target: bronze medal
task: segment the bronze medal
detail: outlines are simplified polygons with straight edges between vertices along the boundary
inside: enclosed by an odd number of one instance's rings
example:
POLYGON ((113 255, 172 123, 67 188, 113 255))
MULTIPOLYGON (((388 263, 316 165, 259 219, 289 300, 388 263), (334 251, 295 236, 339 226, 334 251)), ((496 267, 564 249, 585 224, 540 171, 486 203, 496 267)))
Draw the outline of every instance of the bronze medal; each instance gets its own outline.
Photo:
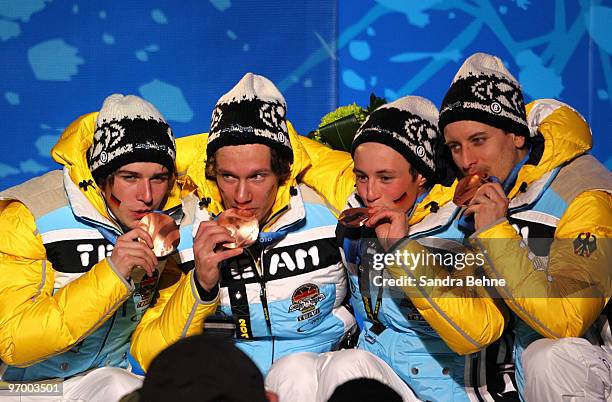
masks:
POLYGON ((352 228, 357 228, 363 226, 367 221, 370 217, 368 212, 368 208, 350 208, 341 212, 338 219, 341 224, 347 227, 352 228))
POLYGON ((475 173, 464 177, 459 181, 455 190, 453 201, 457 206, 467 206, 472 199, 475 195, 479 188, 484 184, 488 182, 488 178, 489 176, 485 173, 475 173))
POLYGON ((173 218, 165 214, 161 213, 151 212, 144 216, 140 221, 140 226, 149 233, 153 241, 153 251, 156 257, 160 258, 169 255, 175 250, 179 243, 180 239, 180 234, 179 229, 173 218))
POLYGON ((225 243, 223 246, 230 249, 242 247, 248 247, 257 241, 259 233, 259 223, 257 219, 250 214, 245 213, 237 209, 232 208, 225 211, 220 215, 217 221, 218 224, 226 228, 236 240, 234 243, 225 243))

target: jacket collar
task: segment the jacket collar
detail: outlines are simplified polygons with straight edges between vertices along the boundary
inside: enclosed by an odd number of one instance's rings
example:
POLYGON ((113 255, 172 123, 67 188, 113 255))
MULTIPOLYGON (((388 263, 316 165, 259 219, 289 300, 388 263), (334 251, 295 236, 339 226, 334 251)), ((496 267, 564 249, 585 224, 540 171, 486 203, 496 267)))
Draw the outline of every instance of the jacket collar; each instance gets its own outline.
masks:
MULTIPOLYGON (((576 110, 565 104, 551 99, 543 99, 532 102, 526 106, 529 127, 532 132, 537 132, 540 137, 540 143, 531 149, 530 159, 520 170, 515 184, 508 194, 510 200, 525 192, 526 188, 536 182, 551 181, 543 177, 547 175, 554 175, 556 170, 568 162, 590 150, 592 146, 592 135, 589 127, 585 120, 576 110)), ((531 190, 532 194, 537 197, 536 191, 531 190)), ((542 192, 547 187, 542 187, 538 193, 542 192)))

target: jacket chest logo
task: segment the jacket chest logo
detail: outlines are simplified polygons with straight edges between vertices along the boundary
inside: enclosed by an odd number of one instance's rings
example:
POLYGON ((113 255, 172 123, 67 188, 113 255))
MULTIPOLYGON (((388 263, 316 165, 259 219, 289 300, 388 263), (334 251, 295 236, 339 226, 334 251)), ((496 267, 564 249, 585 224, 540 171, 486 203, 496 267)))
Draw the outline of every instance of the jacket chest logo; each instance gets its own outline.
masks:
POLYGON ((591 234, 589 231, 585 233, 580 233, 574 241, 573 243, 574 249, 574 254, 584 257, 588 257, 597 249, 596 240, 596 236, 591 234))
POLYGON ((97 258, 94 262, 94 264, 103 260, 111 255, 114 248, 113 244, 103 244, 97 245, 97 247, 90 243, 82 243, 76 245, 76 250, 79 254, 81 262, 82 267, 87 267, 91 265, 92 257, 97 258))
MULTIPOLYGON (((343 273, 341 265, 341 256, 335 238, 325 238, 283 247, 272 247, 264 252, 260 262, 265 281, 282 279, 330 267, 343 273)), ((221 286, 228 286, 231 282, 256 283, 261 280, 253 260, 246 253, 223 262, 221 286)))
POLYGON ((265 253, 263 259, 267 278, 275 280, 298 275, 330 267, 338 266, 339 270, 343 271, 341 264, 341 257, 337 241, 335 237, 329 237, 282 247, 276 247, 271 249, 265 253))
POLYGON ((321 292, 318 286, 312 283, 307 283, 297 288, 293 293, 291 300, 292 303, 288 309, 288 313, 296 311, 300 311, 302 314, 298 316, 297 320, 302 321, 309 319, 319 314, 320 314, 320 309, 316 307, 318 303, 325 299, 326 296, 321 292))
POLYGON ((320 262, 319 254, 319 250, 317 246, 312 246, 307 249, 297 248, 291 253, 288 251, 281 252, 280 254, 272 254, 270 261, 269 275, 275 276, 280 270, 287 270, 291 272, 295 271, 297 269, 302 271, 308 266, 314 268, 318 267, 320 262))
POLYGON ((59 272, 70 273, 80 273, 87 272, 96 264, 111 255, 114 246, 105 239, 79 239, 77 240, 63 240, 44 244, 46 250, 47 258, 52 264, 54 269, 59 272))
POLYGON ((231 259, 227 262, 228 266, 229 278, 227 275, 223 275, 226 280, 221 282, 232 281, 257 282, 256 272, 251 260, 251 259, 245 256, 239 256, 239 257, 231 259))

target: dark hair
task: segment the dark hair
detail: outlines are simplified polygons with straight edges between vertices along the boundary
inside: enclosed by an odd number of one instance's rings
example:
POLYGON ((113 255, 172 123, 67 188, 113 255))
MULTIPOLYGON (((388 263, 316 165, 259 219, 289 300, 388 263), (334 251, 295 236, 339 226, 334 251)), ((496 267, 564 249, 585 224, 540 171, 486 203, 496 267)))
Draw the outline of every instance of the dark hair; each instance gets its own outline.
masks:
POLYGON ((392 402, 401 402, 402 398, 397 392, 388 385, 374 379, 364 378, 359 378, 350 380, 338 386, 334 391, 328 400, 328 402, 345 402, 377 400, 382 400, 392 402))
MULTIPOLYGON (((503 133, 504 135, 513 134, 516 136, 520 136, 524 138, 524 145, 518 148, 519 149, 523 150, 524 149, 528 149, 531 145, 532 141, 530 136, 527 136, 523 134, 518 134, 514 132, 506 130, 506 129, 499 128, 503 133)), ((497 128, 499 127, 491 126, 497 128)))
POLYGON ((190 336, 179 340, 157 355, 150 364, 140 392, 140 400, 148 402, 169 401, 174 400, 187 402, 244 401, 263 402, 267 400, 263 376, 253 361, 230 340, 219 335, 215 336, 208 333, 198 335, 190 336), (236 386, 236 380, 240 380, 240 386, 236 386), (204 361, 210 364, 203 364, 204 361))
POLYGON ((417 169, 411 165, 409 169, 409 173, 411 176, 414 182, 415 179, 416 181, 417 176, 419 173, 417 169))
MULTIPOLYGON (((277 176, 279 185, 283 184, 289 177, 291 172, 291 161, 277 150, 271 147, 267 147, 270 149, 270 163, 272 172, 277 176)), ((217 174, 216 157, 216 151, 215 154, 206 160, 205 173, 206 178, 210 180, 215 180, 217 174)))
POLYGON ((423 188, 427 189, 431 189, 435 183, 436 182, 430 182, 430 180, 421 173, 414 167, 411 165, 409 169, 409 173, 412 178, 412 182, 416 181, 418 175, 421 174, 425 180, 425 184, 424 184, 423 188))
POLYGON ((100 189, 104 189, 105 188, 107 184, 111 186, 111 188, 114 183, 114 179, 116 171, 102 178, 98 181, 96 181, 97 184, 100 189))

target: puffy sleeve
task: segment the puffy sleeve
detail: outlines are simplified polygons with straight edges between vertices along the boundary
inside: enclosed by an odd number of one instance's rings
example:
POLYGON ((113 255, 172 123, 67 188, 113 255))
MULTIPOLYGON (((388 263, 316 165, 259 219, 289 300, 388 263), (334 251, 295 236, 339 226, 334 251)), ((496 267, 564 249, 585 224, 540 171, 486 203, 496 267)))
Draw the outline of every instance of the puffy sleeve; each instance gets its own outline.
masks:
POLYGON ((86 337, 106 321, 130 295, 133 288, 126 280, 116 273, 108 258, 95 265, 86 273, 54 292, 55 271, 46 257, 45 249, 36 228, 34 217, 22 203, 15 201, 1 201, 0 208, 0 359, 10 365, 27 366, 67 350, 86 337))

